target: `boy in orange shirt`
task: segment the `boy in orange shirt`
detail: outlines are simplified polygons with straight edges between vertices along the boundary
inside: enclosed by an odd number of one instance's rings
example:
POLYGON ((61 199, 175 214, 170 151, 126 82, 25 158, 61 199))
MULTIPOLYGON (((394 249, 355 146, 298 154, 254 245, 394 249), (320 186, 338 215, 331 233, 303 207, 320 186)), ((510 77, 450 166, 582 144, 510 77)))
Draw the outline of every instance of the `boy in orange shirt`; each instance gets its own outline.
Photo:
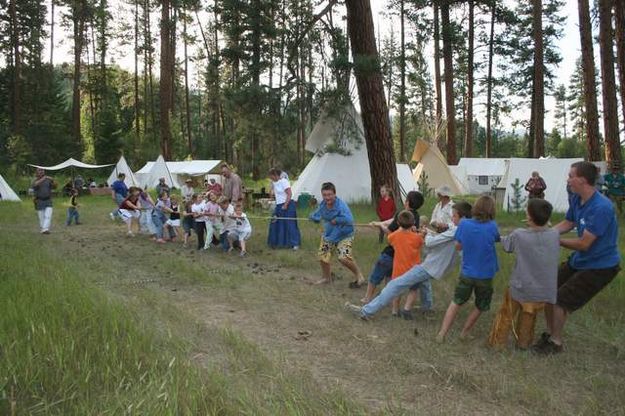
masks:
MULTIPOLYGON (((420 263, 420 252, 424 242, 423 236, 414 230, 414 216, 410 211, 404 210, 399 213, 397 219, 400 228, 388 235, 388 242, 394 248, 395 252, 393 260, 393 267, 391 279, 395 278, 402 275, 416 265, 420 263)), ((399 312, 400 296, 392 301, 392 312, 393 316, 399 316, 399 312)))

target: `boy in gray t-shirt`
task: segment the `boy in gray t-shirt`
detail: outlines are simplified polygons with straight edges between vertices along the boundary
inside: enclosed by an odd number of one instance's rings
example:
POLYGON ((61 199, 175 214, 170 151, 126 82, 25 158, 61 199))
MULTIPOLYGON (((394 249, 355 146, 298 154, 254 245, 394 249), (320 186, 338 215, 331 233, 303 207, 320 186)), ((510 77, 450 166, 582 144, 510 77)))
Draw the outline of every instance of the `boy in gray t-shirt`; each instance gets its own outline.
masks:
POLYGON ((552 210, 551 203, 541 199, 530 199, 526 210, 528 228, 514 230, 508 237, 502 237, 502 243, 504 251, 516 254, 516 261, 510 278, 509 287, 505 292, 503 302, 494 320, 488 342, 491 347, 500 348, 505 348, 511 328, 516 338, 516 346, 522 349, 527 349, 533 343, 536 314, 544 308, 545 303, 555 303, 557 292, 557 278, 560 253, 560 236, 558 231, 547 227, 552 210))

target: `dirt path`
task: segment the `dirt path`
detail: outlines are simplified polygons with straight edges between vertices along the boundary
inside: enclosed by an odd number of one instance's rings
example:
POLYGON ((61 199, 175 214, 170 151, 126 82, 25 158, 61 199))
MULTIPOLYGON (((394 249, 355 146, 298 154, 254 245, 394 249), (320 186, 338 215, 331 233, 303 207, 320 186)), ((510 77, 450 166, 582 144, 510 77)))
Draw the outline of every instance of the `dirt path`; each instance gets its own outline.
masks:
MULTIPOLYGON (((310 374, 317 385, 329 391, 339 388, 372 411, 397 414, 530 414, 542 409, 577 412, 587 403, 595 403, 596 389, 604 390, 585 378, 584 374, 603 374, 604 382, 616 385, 625 375, 622 365, 612 366, 610 357, 587 356, 586 369, 579 370, 580 355, 568 354, 557 362, 534 359, 523 353, 493 354, 485 349, 481 340, 485 339, 489 322, 481 322, 475 330, 476 340, 466 343, 452 340, 449 344, 437 345, 433 339, 443 313, 445 299, 450 299, 453 282, 444 282, 435 287, 437 310, 435 316, 411 322, 391 318, 386 310, 372 322, 363 322, 346 313, 342 306, 345 301, 357 303, 363 292, 347 289, 348 275, 339 268, 335 284, 322 287, 309 285, 318 278, 318 266, 314 259, 314 240, 306 242, 310 248, 298 252, 272 251, 256 246, 249 257, 242 258, 218 252, 200 252, 174 243, 159 247, 144 237, 126 238, 121 226, 103 221, 99 224, 61 229, 49 236, 50 249, 62 256, 77 256, 85 259, 86 270, 96 269, 110 278, 94 282, 117 296, 142 300, 146 314, 155 309, 181 311, 189 318, 179 332, 192 334, 197 350, 193 355, 199 365, 220 366, 220 355, 212 349, 215 331, 233 331, 259 348, 277 366, 286 372, 310 374), (580 387, 556 383, 560 379, 571 380, 571 375, 581 378, 580 387)), ((606 348, 595 340, 594 348, 606 348)), ((610 405, 602 403, 597 409, 605 409, 610 405)), ((34 230, 29 230, 35 238, 40 238, 34 230)), ((621 403, 615 395, 611 400, 621 403)))

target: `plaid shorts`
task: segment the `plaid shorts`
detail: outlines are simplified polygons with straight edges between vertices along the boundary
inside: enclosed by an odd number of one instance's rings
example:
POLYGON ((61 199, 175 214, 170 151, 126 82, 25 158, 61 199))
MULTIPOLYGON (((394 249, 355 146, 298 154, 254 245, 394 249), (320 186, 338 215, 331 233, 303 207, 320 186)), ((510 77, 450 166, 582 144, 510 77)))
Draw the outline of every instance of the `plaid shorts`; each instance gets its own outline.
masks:
POLYGON ((322 236, 319 248, 318 253, 319 260, 325 263, 329 263, 332 257, 332 253, 336 251, 338 255, 339 260, 345 259, 352 260, 352 251, 353 237, 349 237, 342 240, 336 243, 327 241, 322 236))

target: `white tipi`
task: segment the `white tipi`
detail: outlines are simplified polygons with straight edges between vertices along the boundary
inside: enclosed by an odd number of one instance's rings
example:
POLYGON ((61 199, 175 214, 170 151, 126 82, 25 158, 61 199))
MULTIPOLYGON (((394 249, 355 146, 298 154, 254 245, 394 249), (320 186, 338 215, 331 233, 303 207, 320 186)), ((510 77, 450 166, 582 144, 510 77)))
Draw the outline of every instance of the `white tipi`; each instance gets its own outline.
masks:
POLYGON ((181 189, 175 177, 171 173, 162 155, 159 155, 156 161, 148 167, 147 165, 135 174, 139 180, 141 187, 154 188, 159 182, 159 178, 164 177, 167 185, 171 187, 181 189))
POLYGON ((20 198, 18 196, 9 185, 2 176, 0 173, 0 201, 20 201, 20 198))
POLYGON ((126 160, 123 155, 122 155, 108 178, 107 183, 110 185, 117 180, 119 174, 124 172, 125 176, 124 182, 128 187, 133 186, 140 186, 139 182, 130 168, 126 160))
MULTIPOLYGON (((360 115, 356 111, 351 103, 341 114, 331 115, 324 113, 316 123, 307 140, 305 149, 315 154, 292 187, 293 196, 296 200, 300 194, 305 193, 315 196, 319 201, 321 197, 320 187, 325 182, 332 182, 336 187, 338 196, 345 201, 350 203, 359 202, 371 202, 371 178, 368 155, 364 138, 364 131, 360 115), (340 148, 340 152, 328 152, 328 148, 340 148)), ((397 164, 398 178, 403 192, 409 192, 418 188, 411 176, 408 165, 397 164)))

